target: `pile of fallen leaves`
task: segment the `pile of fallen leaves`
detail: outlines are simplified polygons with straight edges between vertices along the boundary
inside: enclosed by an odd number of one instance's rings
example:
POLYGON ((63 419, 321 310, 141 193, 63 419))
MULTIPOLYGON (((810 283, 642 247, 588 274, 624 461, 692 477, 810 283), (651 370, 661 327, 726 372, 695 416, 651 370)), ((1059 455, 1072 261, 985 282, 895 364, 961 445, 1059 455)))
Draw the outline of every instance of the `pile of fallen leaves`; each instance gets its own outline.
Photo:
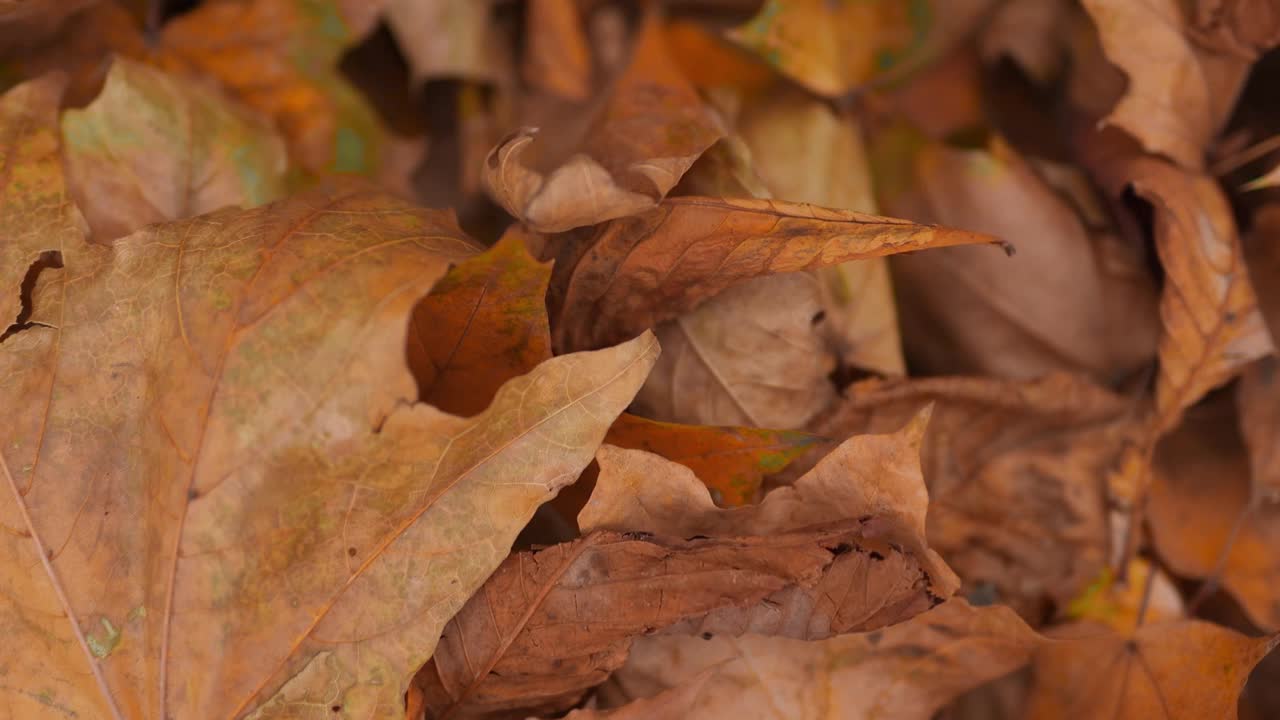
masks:
POLYGON ((0 3, 0 670, 2 718, 434 718, 978 719, 1280 717, 1280 592, 1280 102, 1280 3, 1269 0, 263 0, 10 0, 0 3))

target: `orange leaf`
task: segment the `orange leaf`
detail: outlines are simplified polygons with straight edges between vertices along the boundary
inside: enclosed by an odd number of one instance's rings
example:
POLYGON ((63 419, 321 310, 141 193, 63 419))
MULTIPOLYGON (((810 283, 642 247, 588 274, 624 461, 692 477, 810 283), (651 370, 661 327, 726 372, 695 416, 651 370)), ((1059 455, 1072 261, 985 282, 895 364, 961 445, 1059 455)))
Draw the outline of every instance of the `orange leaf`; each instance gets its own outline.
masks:
POLYGON ((550 341, 544 298, 551 271, 549 264, 537 263, 526 250, 523 234, 515 227, 487 252, 466 260, 450 270, 414 310, 408 338, 408 361, 418 383, 420 400, 452 414, 471 416, 486 408, 501 385, 551 357, 550 341))
POLYGON ((609 430, 604 442, 621 447, 649 451, 689 468, 712 492, 720 504, 731 506, 747 504, 756 500, 764 477, 782 470, 794 459, 809 450, 821 438, 807 433, 746 427, 713 427, 659 422, 624 413, 609 430))

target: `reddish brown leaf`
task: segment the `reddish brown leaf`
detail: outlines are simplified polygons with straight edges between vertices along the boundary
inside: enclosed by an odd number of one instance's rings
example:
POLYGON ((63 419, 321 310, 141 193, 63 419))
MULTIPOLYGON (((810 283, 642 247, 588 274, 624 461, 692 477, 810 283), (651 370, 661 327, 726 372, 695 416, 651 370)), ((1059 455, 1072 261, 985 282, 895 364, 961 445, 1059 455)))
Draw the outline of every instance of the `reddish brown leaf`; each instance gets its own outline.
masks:
POLYGON ((528 371, 551 355, 544 297, 551 272, 549 264, 538 263, 528 254, 522 232, 513 228, 491 250, 464 261, 450 271, 414 309, 407 345, 408 362, 418 384, 420 400, 449 413, 470 416, 486 408, 501 384, 528 371))
POLYGON ((921 612, 938 601, 927 591, 928 578, 913 557, 861 534, 861 523, 853 521, 828 527, 773 536, 682 540, 600 531, 574 542, 512 555, 448 626, 434 657, 417 678, 426 695, 429 711, 437 717, 499 716, 517 708, 541 708, 542 713, 569 706, 624 662, 633 638, 653 632, 731 634, 758 633, 816 640, 837 633, 875 629, 921 612))
POLYGON ((938 247, 996 242, 987 236, 848 211, 832 210, 805 204, 752 199, 681 197, 668 199, 657 208, 635 217, 616 220, 565 237, 553 276, 553 334, 560 347, 592 347, 679 315, 727 288, 751 277, 823 267, 847 261, 938 247))

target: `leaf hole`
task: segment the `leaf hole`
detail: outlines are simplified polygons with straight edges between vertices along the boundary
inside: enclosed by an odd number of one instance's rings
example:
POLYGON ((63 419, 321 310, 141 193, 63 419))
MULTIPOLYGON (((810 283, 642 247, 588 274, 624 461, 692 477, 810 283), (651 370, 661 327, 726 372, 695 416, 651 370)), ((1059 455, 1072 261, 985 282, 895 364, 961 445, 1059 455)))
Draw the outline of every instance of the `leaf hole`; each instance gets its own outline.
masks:
POLYGON ((29 321, 33 313, 33 294, 40 275, 46 268, 59 269, 64 266, 60 251, 43 251, 29 267, 21 284, 19 294, 21 306, 18 314, 13 323, 8 326, 0 336, 0 343, 4 342, 10 337, 24 330, 37 326, 48 327, 47 324, 29 321))

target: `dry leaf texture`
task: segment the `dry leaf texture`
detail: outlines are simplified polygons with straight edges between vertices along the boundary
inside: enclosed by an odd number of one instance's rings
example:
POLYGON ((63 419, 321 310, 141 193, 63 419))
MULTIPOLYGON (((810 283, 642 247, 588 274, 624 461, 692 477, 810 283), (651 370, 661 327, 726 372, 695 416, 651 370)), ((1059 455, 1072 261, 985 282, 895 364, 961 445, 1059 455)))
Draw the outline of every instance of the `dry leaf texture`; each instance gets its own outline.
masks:
POLYGON ((434 657, 418 677, 434 717, 500 716, 518 708, 541 707, 548 712, 571 705, 625 661, 628 647, 637 636, 657 632, 733 634, 750 632, 806 639, 879 628, 919 613, 940 601, 928 591, 929 579, 915 559, 881 541, 862 537, 857 521, 777 535, 680 540, 639 533, 594 532, 581 539, 544 550, 513 554, 448 626, 434 657))
POLYGON ((319 702, 355 716, 403 712, 403 688, 430 652, 442 625, 500 561, 535 508, 584 468, 611 421, 637 390, 657 352, 652 335, 603 352, 557 358, 507 385, 484 414, 467 421, 419 404, 404 358, 405 329, 412 307, 449 265, 476 252, 446 214, 412 208, 372 191, 309 194, 255 211, 227 211, 138 233, 106 249, 81 243, 63 245, 64 270, 42 279, 34 300, 52 322, 13 334, 0 352, 3 404, 22 409, 0 439, 7 468, 4 500, 6 599, 2 623, 15 642, 43 649, 11 679, 9 706, 36 708, 47 700, 90 717, 221 717, 258 708, 257 717, 294 716, 319 702), (26 687, 49 687, 49 696, 24 695, 26 687))
POLYGON ((812 269, 852 260, 953 245, 995 242, 986 236, 849 211, 833 210, 806 204, 754 199, 681 197, 669 199, 646 213, 601 224, 594 230, 577 232, 563 241, 552 282, 560 306, 553 310, 553 333, 558 345, 567 348, 594 347, 679 315, 738 282, 762 275, 812 269))

